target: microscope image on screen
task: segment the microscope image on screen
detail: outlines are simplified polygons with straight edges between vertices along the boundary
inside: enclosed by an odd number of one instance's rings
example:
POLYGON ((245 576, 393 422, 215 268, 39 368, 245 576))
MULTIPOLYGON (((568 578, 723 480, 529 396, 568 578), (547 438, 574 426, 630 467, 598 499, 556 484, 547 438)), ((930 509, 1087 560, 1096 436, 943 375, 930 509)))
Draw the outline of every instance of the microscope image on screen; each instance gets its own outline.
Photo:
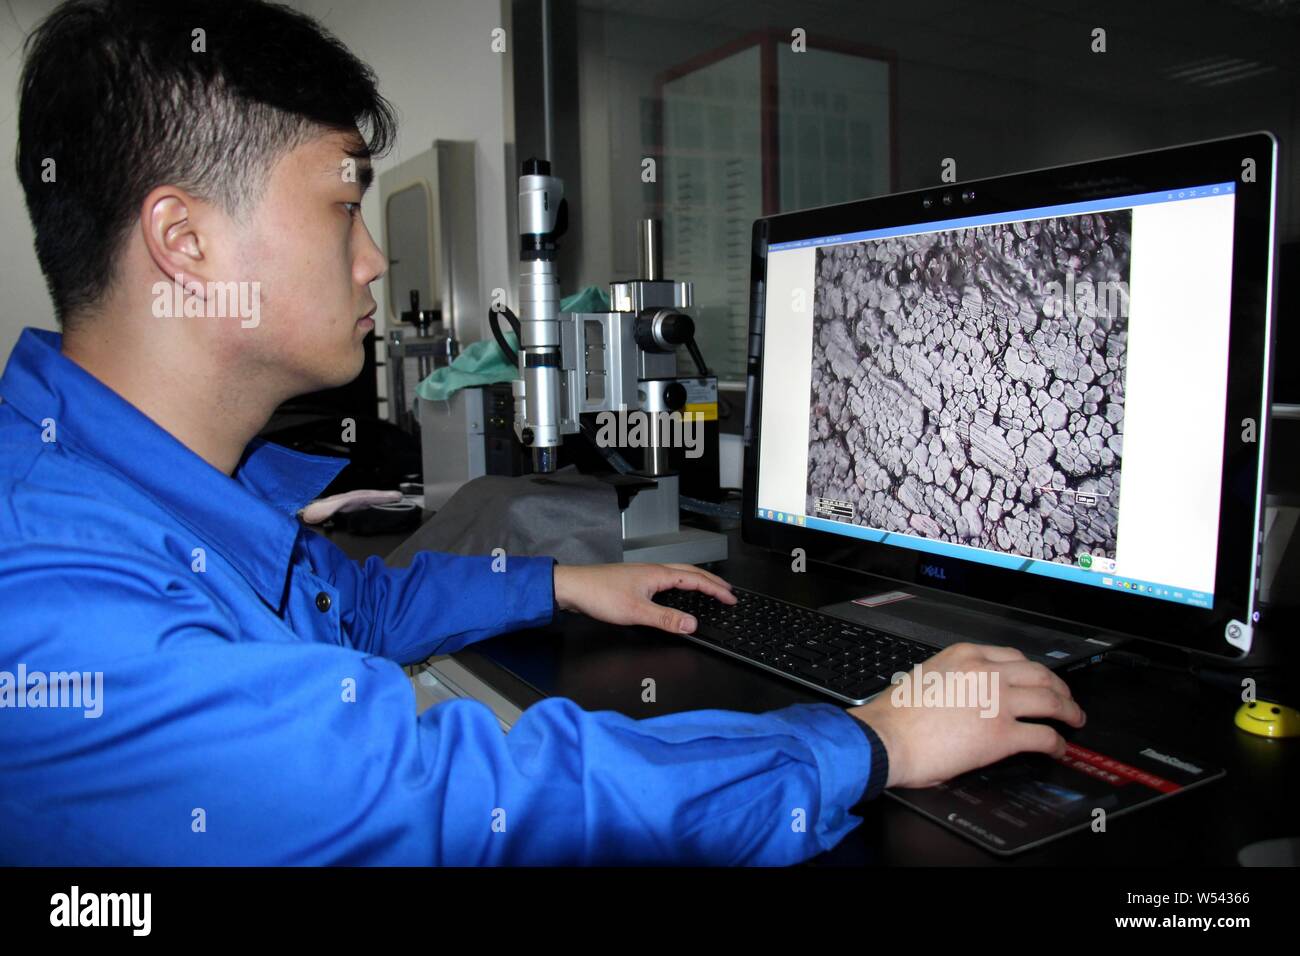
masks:
POLYGON ((816 249, 807 502, 808 515, 1048 561, 1106 570, 1115 560, 1123 438, 1132 212, 1124 210, 1001 224, 824 246, 816 249))

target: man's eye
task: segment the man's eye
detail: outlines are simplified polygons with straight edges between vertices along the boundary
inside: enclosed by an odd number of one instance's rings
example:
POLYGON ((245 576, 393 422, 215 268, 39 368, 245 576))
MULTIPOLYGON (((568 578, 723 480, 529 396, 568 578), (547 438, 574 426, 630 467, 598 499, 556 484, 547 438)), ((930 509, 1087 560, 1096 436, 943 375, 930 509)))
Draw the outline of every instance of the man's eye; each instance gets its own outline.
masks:
POLYGON ((342 204, 348 209, 349 214, 353 219, 360 213, 361 205, 359 202, 346 202, 342 204))

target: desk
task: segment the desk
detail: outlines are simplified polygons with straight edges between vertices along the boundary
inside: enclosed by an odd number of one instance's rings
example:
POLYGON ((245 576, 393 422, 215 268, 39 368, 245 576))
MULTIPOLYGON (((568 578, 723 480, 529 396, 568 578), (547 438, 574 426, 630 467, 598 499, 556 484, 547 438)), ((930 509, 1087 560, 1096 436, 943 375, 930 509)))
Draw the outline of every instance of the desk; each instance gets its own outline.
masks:
MULTIPOLYGON (((1078 832, 1006 860, 987 852, 885 796, 854 809, 864 822, 838 845, 810 862, 829 865, 952 865, 1041 866, 1236 865, 1238 849, 1257 840, 1300 835, 1295 813, 1300 792, 1300 738, 1269 740, 1239 732, 1231 722, 1240 697, 1202 684, 1189 675, 1103 662, 1066 677, 1093 725, 1150 723, 1152 739, 1185 749, 1228 769, 1226 778, 1108 821, 1107 833, 1078 832)), ((613 710, 637 719, 696 709, 724 709, 758 713, 800 702, 825 702, 830 699, 695 644, 649 628, 618 628, 565 612, 551 627, 502 635, 455 654, 455 659, 522 709, 549 695, 570 698, 587 710, 613 710), (642 681, 655 679, 656 701, 642 701, 642 681)), ((808 573, 792 574, 769 553, 743 544, 735 521, 717 524, 701 519, 702 524, 729 534, 730 558, 707 567, 736 585, 762 590, 812 608, 872 591, 870 578, 810 564, 808 573)), ((1179 656, 1153 645, 1136 647, 1151 656, 1179 656)), ((1295 654, 1275 666, 1294 664, 1295 654)))

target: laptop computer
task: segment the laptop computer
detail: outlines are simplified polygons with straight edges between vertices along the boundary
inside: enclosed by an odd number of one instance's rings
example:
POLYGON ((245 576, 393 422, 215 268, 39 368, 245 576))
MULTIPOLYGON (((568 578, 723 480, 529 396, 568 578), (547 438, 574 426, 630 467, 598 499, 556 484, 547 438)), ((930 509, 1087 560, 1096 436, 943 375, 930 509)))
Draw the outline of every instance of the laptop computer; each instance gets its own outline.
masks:
POLYGON ((818 562, 869 574, 861 591, 822 608, 800 608, 773 595, 744 591, 738 609, 688 592, 667 592, 656 599, 690 611, 701 623, 692 639, 849 703, 861 703, 888 687, 890 675, 957 641, 1006 644, 1059 671, 1092 662, 1130 636, 1154 639, 1222 657, 1248 652, 1255 623, 1259 534, 1269 403, 1276 142, 1268 132, 766 216, 754 222, 742 522, 744 541, 773 550, 793 572, 816 574, 818 562))

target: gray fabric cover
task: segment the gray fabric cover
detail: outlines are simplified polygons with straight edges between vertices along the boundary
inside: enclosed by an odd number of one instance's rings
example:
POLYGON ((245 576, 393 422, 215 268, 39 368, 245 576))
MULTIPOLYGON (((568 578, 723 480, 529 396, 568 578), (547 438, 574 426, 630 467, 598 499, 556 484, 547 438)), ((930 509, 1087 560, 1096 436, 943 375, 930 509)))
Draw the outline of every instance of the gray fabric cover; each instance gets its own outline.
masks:
POLYGON ((484 555, 503 547, 508 555, 553 555, 561 564, 617 563, 622 560, 621 523, 616 490, 610 485, 569 466, 549 475, 505 476, 481 476, 466 483, 426 523, 385 559, 388 566, 405 568, 418 551, 427 550, 468 555, 484 555))

